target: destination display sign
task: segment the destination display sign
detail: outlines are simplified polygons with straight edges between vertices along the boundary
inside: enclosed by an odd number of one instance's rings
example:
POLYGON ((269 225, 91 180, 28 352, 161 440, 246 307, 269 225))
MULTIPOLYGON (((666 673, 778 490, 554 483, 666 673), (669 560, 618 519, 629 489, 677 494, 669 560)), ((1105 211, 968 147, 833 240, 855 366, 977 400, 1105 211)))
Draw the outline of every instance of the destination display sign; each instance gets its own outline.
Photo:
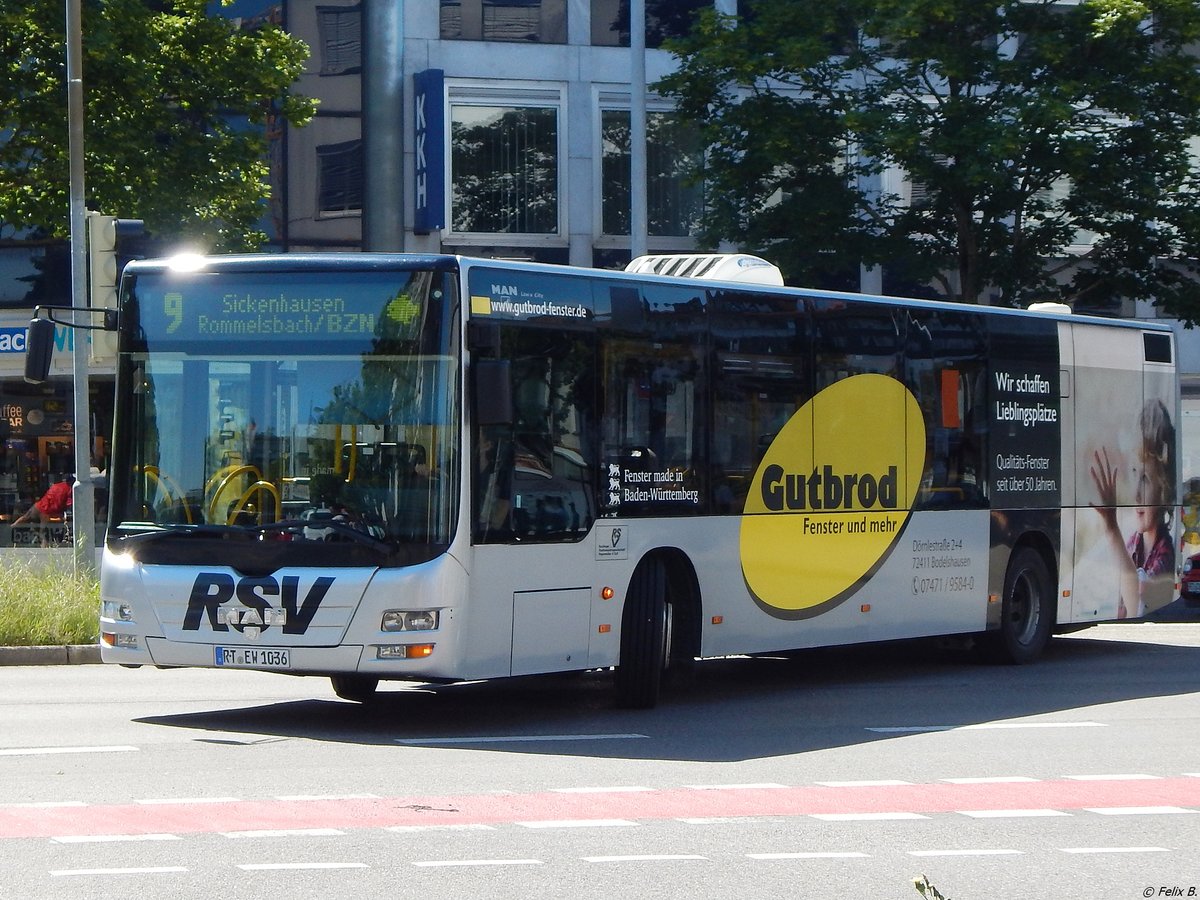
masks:
POLYGON ((210 345, 228 340, 233 347, 251 341, 259 343, 307 341, 322 343, 365 344, 378 337, 405 339, 416 335, 425 318, 426 295, 409 287, 427 282, 412 279, 412 273, 370 272, 362 273, 339 273, 335 281, 298 273, 263 275, 252 273, 236 278, 186 277, 143 275, 135 282, 134 300, 126 310, 136 317, 134 335, 157 347, 200 342, 210 345))

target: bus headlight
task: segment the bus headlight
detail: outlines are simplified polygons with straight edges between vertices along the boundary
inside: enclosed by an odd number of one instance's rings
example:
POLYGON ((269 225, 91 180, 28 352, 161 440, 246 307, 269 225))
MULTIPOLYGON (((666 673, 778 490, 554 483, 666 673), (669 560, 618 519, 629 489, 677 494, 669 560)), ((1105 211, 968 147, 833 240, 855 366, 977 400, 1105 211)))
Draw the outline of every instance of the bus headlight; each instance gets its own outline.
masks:
POLYGON ((385 632, 414 631, 426 631, 437 630, 439 623, 439 614, 437 610, 421 610, 417 611, 389 610, 382 615, 381 630, 385 632))
POLYGON ((416 644, 414 645, 376 645, 376 658, 380 660, 409 659, 421 659, 431 657, 435 644, 416 644))
POLYGON ((113 600, 104 600, 102 603, 101 618, 108 620, 133 623, 135 620, 131 606, 129 604, 113 600))

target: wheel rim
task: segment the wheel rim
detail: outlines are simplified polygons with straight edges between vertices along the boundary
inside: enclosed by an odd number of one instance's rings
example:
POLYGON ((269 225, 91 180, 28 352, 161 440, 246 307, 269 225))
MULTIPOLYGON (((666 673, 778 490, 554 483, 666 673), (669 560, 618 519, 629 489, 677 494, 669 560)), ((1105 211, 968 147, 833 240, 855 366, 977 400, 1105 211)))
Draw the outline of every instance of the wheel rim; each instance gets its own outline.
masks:
POLYGON ((1010 621, 1015 639, 1020 644, 1027 645, 1032 643, 1037 633, 1040 622, 1041 599, 1039 586, 1028 570, 1021 570, 1014 582, 1011 596, 1010 611, 1010 621))

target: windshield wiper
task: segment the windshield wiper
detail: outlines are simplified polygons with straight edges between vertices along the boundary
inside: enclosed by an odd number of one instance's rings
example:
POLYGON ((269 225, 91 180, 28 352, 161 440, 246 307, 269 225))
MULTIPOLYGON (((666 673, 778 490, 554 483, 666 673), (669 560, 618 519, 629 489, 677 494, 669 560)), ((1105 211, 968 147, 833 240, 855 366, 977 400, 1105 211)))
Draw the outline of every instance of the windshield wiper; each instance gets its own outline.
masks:
POLYGON ((307 529, 325 533, 331 531, 340 536, 385 552, 393 550, 392 544, 346 522, 332 519, 291 519, 258 525, 236 525, 188 524, 178 523, 146 525, 147 529, 131 534, 120 535, 119 540, 124 544, 136 544, 147 543, 171 536, 204 537, 227 539, 233 536, 244 539, 261 540, 268 532, 289 532, 302 534, 307 529))
POLYGON ((162 524, 149 524, 143 525, 139 523, 138 527, 148 529, 129 534, 122 534, 117 538, 124 544, 135 544, 151 542, 169 536, 213 536, 222 535, 228 532, 227 528, 220 526, 203 524, 199 525, 178 523, 162 524))

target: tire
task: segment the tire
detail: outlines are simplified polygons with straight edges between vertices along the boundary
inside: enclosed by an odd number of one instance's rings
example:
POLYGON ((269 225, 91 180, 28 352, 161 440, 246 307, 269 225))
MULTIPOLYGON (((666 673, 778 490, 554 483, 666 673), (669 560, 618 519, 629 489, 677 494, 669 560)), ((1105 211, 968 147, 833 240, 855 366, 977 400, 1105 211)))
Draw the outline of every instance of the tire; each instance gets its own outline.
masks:
POLYGON ((1010 561, 1005 578, 1000 628, 987 635, 988 656, 999 663, 1020 665, 1032 662, 1041 655, 1049 643, 1054 617, 1054 588, 1049 570, 1042 555, 1032 548, 1026 547, 1017 551, 1010 561))
POLYGON ((667 599, 667 581, 665 568, 659 560, 640 564, 631 581, 622 621, 620 660, 615 675, 616 702, 623 708, 648 709, 656 706, 661 692, 664 668, 670 656, 669 645, 671 632, 670 611, 667 599))
POLYGON ((378 678, 360 675, 331 675, 331 681, 332 689, 339 698, 353 702, 366 703, 373 699, 379 682, 378 678))

